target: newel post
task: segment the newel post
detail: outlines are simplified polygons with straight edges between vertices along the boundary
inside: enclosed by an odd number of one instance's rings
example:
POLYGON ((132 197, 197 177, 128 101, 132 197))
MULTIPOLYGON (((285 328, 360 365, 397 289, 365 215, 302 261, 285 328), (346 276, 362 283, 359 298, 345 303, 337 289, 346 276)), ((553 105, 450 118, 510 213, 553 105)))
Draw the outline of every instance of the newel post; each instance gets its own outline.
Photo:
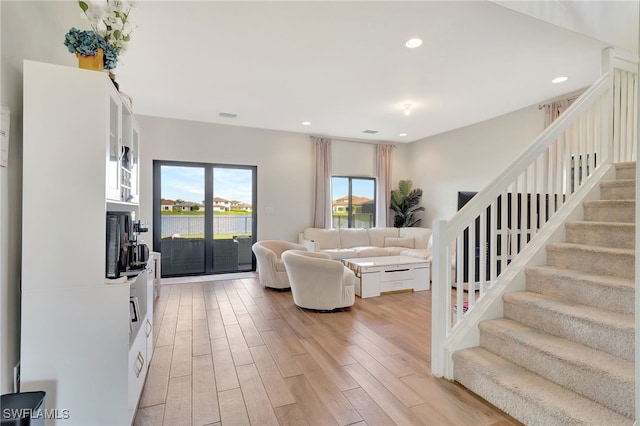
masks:
POLYGON ((446 314, 448 310, 446 292, 451 290, 447 284, 446 279, 446 274, 447 268, 446 263, 448 256, 446 256, 447 251, 446 244, 443 238, 442 232, 446 224, 445 220, 433 220, 432 268, 432 323, 431 366, 432 374, 437 377, 441 377, 445 374, 446 368, 446 364, 444 346, 447 334, 446 314))

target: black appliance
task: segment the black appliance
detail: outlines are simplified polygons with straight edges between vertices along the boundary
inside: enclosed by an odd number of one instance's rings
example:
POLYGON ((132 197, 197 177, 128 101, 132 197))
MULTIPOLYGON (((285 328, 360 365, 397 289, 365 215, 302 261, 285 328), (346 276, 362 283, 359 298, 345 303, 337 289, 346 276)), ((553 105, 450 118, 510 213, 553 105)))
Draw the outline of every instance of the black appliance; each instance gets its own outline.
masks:
POLYGON ((109 211, 106 215, 106 278, 118 278, 124 272, 128 271, 129 267, 129 238, 132 234, 132 219, 131 212, 123 212, 109 211))
POLYGON ((144 223, 139 220, 133 221, 133 227, 131 237, 129 241, 128 254, 129 266, 131 270, 143 269, 147 264, 149 257, 149 250, 147 245, 143 243, 140 237, 140 233, 148 232, 148 228, 144 223))

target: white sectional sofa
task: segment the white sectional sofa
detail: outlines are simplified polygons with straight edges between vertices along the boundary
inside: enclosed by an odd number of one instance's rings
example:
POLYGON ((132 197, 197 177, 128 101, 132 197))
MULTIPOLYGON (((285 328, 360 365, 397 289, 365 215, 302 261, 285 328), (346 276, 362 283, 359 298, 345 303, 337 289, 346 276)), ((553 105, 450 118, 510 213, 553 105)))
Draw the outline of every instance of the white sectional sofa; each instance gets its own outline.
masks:
POLYGON ((299 234, 299 244, 303 245, 310 251, 328 253, 333 260, 339 260, 348 258, 388 256, 393 255, 403 255, 430 260, 432 253, 432 229, 428 228, 410 227, 405 228, 383 227, 381 228, 354 228, 332 229, 307 228, 299 234))

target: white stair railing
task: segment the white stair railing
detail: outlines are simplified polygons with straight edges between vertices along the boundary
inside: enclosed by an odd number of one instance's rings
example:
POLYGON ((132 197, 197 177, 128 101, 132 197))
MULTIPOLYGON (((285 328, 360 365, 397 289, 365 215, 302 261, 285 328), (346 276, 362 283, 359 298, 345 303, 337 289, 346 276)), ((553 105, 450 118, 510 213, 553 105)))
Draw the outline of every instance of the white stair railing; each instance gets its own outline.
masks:
POLYGON ((587 180, 602 163, 635 161, 637 95, 637 62, 607 48, 603 53, 603 76, 586 91, 555 121, 503 172, 476 195, 448 221, 433 221, 434 237, 432 315, 432 374, 452 379, 451 348, 456 341, 459 347, 465 332, 470 329, 469 321, 479 322, 479 316, 468 315, 480 300, 502 297, 491 293, 490 288, 508 276, 509 266, 558 210, 587 180))

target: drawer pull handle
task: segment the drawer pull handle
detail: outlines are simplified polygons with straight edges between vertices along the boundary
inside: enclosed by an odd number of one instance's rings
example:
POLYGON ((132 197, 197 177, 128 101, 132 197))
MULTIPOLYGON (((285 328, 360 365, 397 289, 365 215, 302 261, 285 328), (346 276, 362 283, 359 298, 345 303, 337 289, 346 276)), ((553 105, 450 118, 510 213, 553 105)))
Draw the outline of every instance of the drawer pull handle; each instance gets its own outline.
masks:
POLYGON ((408 269, 401 269, 387 270, 383 271, 386 273, 401 272, 405 272, 411 270, 407 268, 408 269))

